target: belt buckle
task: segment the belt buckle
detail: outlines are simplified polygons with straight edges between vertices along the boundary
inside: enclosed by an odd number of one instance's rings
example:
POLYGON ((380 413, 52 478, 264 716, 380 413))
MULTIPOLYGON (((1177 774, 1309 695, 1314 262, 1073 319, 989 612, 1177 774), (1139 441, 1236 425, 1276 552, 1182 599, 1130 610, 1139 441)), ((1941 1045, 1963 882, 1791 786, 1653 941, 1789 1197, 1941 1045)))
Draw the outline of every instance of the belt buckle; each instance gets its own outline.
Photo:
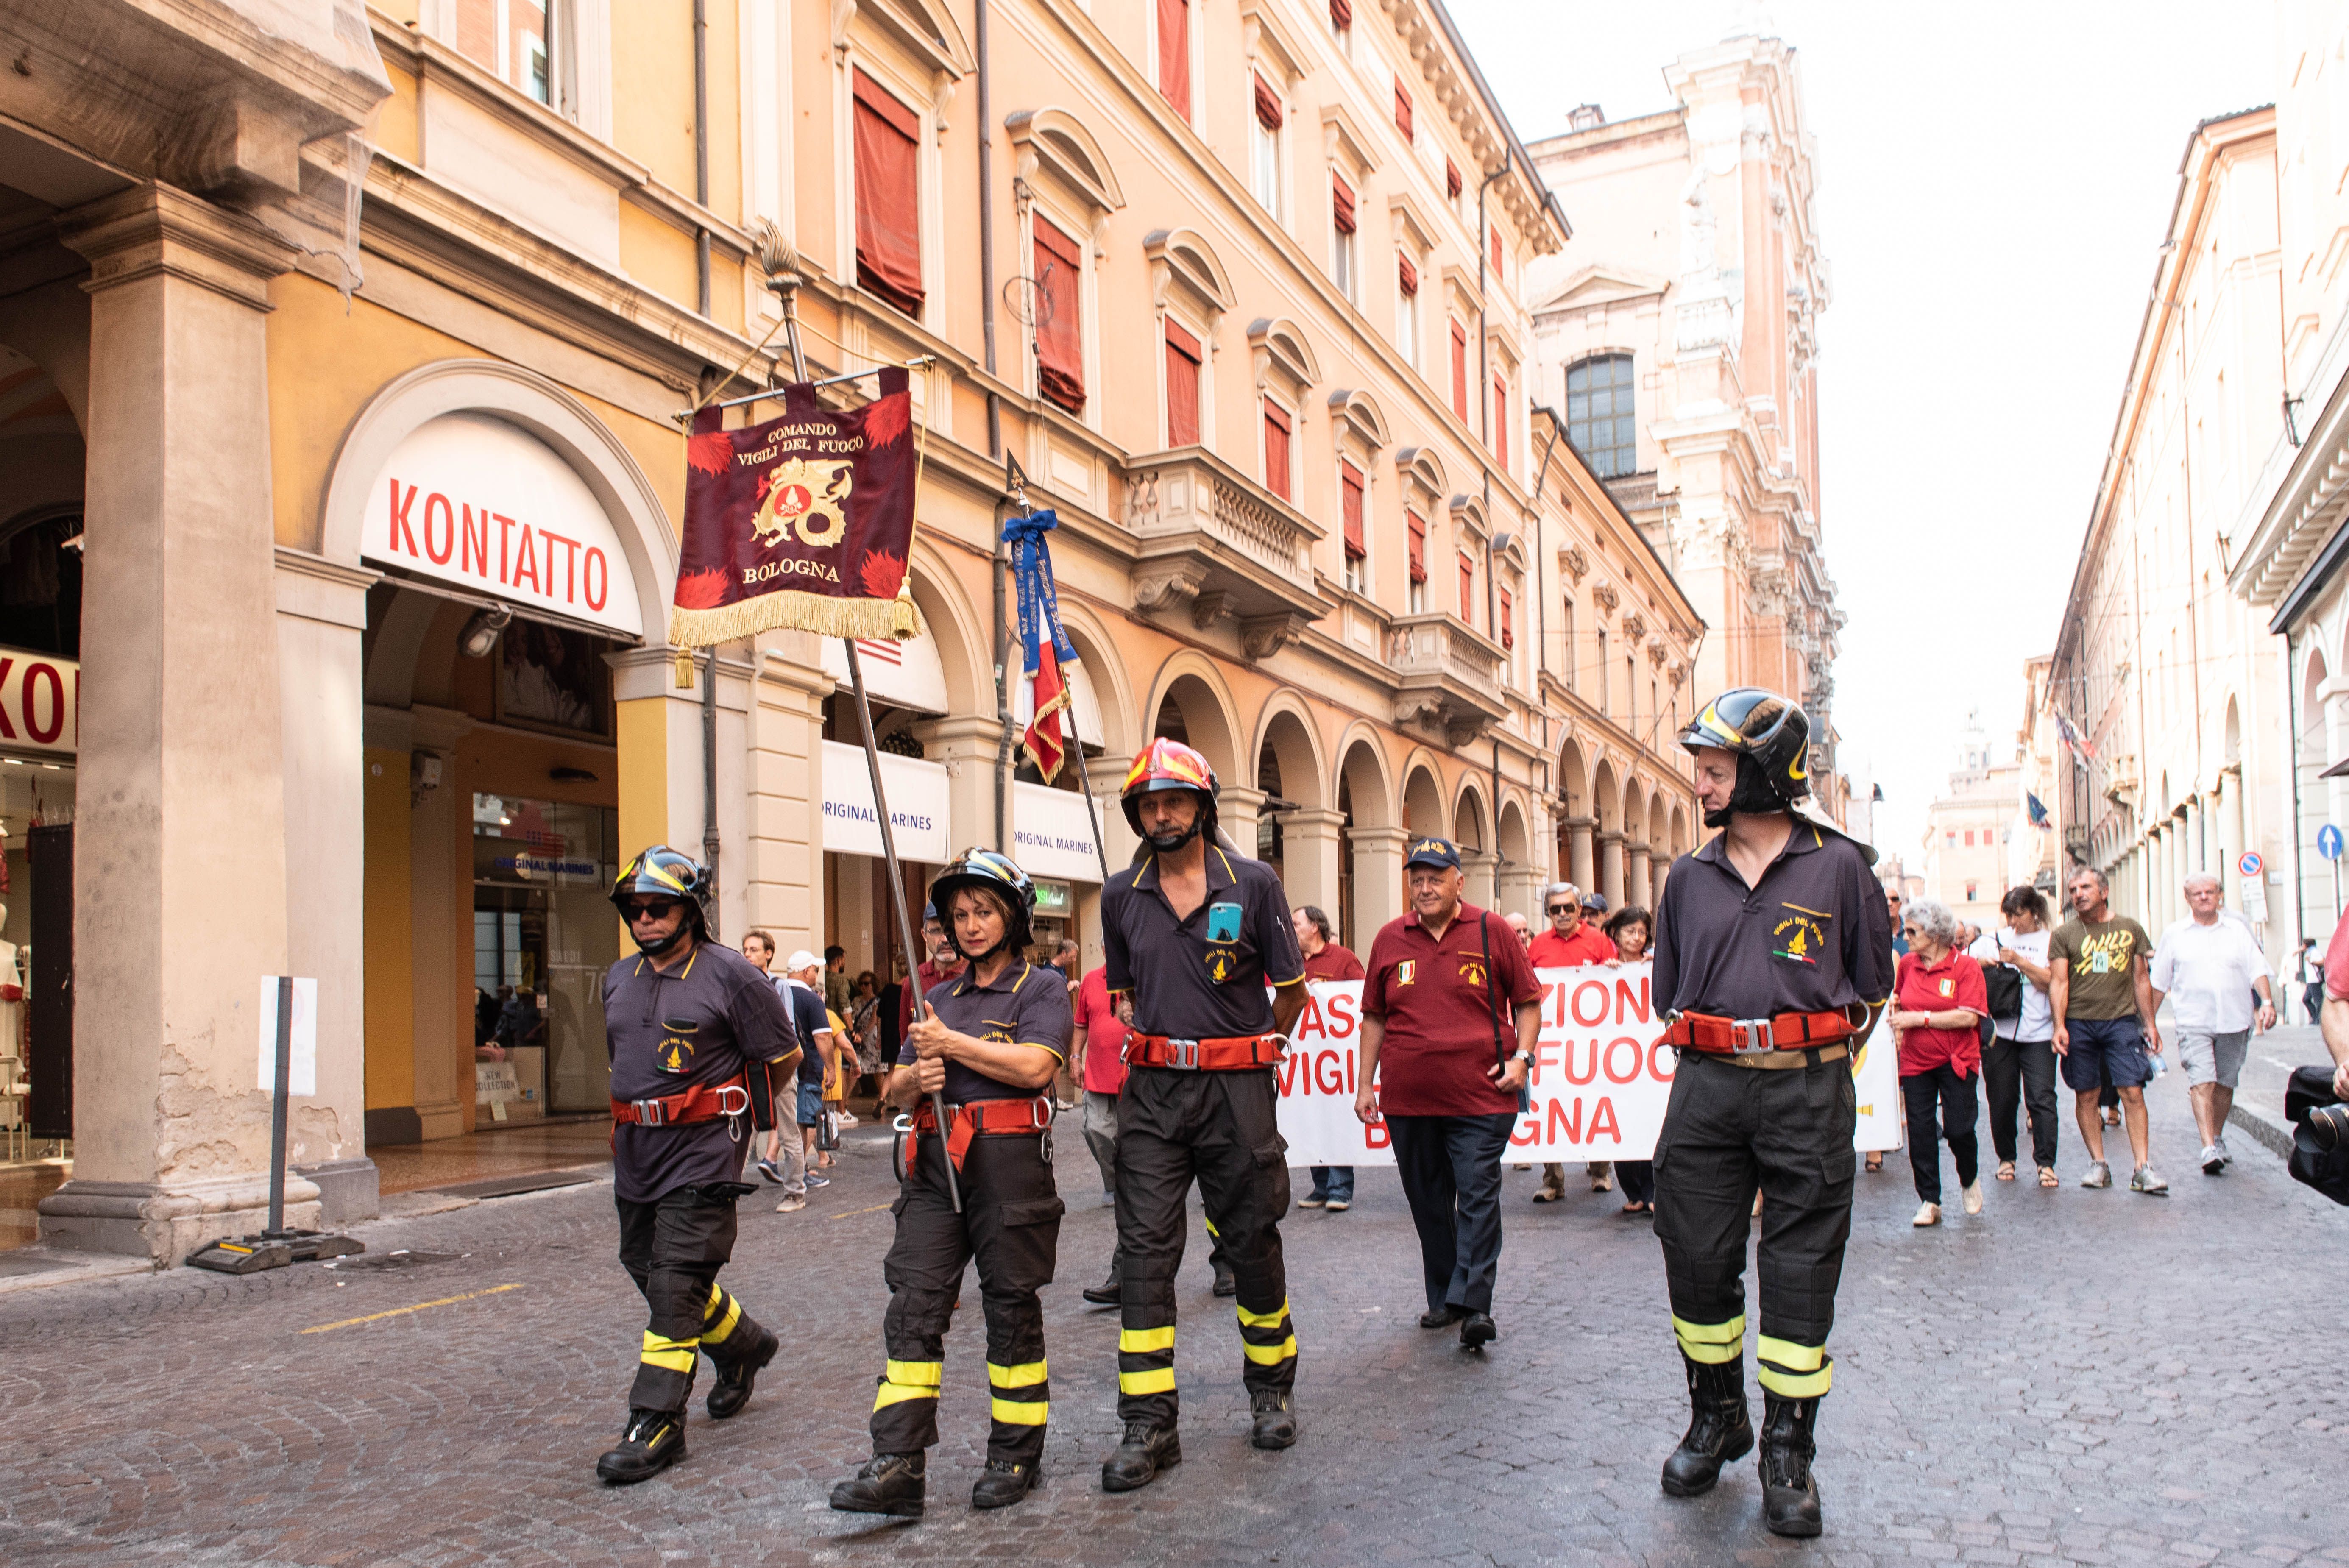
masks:
POLYGON ((1756 1019, 1731 1020, 1733 1041, 1732 1054, 1741 1056, 1771 1051, 1776 1049, 1772 1030, 1773 1020, 1765 1017, 1756 1019))
POLYGON ((1171 1056, 1166 1065, 1175 1069, 1197 1071, 1200 1065, 1200 1041, 1196 1039, 1179 1039, 1169 1037, 1166 1043, 1171 1056))
POLYGON ((666 1109, 664 1101, 658 1099, 633 1100, 639 1125, 649 1127, 659 1127, 667 1124, 666 1109))

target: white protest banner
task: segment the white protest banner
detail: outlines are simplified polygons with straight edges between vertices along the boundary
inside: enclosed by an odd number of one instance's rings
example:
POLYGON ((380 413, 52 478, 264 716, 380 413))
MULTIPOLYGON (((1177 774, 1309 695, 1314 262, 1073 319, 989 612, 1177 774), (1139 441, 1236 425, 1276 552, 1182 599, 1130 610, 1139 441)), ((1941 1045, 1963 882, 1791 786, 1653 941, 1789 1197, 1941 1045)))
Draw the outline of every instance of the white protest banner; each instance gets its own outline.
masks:
MULTIPOLYGON (((1677 1054, 1660 1041, 1664 1021, 1654 1013, 1650 994, 1651 965, 1645 964, 1537 971, 1542 985, 1540 1028, 1527 1085, 1530 1105, 1511 1138, 1511 1161, 1583 1161, 1650 1159, 1665 1111, 1677 1054)), ((1315 983, 1278 1073, 1280 1124, 1291 1165, 1389 1165, 1394 1161, 1383 1126, 1364 1126, 1354 1117, 1361 982, 1315 983)), ((1890 1039, 1879 1026, 1883 1049, 1868 1045, 1853 1061, 1860 1112, 1854 1147, 1861 1150, 1899 1148, 1901 1119, 1890 1039)))
MULTIPOLYGON (((316 1095, 317 980, 308 977, 296 977, 292 982, 293 1007, 289 1049, 289 1095, 316 1095)), ((278 1027, 277 1012, 279 976, 264 976, 260 979, 258 1088, 266 1094, 274 1092, 278 1027)))

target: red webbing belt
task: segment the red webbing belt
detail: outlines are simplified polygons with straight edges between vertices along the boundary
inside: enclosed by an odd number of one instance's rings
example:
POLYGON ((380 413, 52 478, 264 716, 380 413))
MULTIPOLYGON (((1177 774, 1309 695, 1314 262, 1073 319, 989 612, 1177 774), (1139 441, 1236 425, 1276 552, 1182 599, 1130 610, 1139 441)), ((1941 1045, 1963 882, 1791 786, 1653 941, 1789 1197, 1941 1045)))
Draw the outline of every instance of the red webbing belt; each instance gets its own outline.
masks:
POLYGON ((1278 1034, 1191 1040, 1132 1032, 1128 1036, 1123 1056, 1127 1065, 1202 1071, 1236 1071, 1278 1066, 1282 1056, 1283 1037, 1278 1034))
POLYGON ((1799 1049, 1848 1040, 1857 1031, 1843 1012, 1783 1013, 1765 1019, 1739 1020, 1683 1011, 1673 1018, 1661 1037, 1661 1043, 1710 1053, 1733 1055, 1766 1050, 1799 1049))
MULTIPOLYGON (((983 1099, 948 1107, 952 1126, 947 1136, 947 1152, 957 1171, 961 1171, 973 1138, 980 1134, 999 1135, 1030 1134, 1050 1130, 1053 1109, 1045 1096, 1027 1098, 983 1099)), ((907 1170, 912 1170, 917 1158, 919 1135, 937 1132, 936 1116, 931 1101, 920 1101, 913 1114, 912 1130, 907 1134, 905 1158, 907 1170)))
POLYGON ((744 1114, 751 1108, 747 1078, 740 1077, 720 1085, 696 1085, 678 1094, 635 1100, 611 1099, 615 1123, 656 1127, 694 1124, 744 1114))

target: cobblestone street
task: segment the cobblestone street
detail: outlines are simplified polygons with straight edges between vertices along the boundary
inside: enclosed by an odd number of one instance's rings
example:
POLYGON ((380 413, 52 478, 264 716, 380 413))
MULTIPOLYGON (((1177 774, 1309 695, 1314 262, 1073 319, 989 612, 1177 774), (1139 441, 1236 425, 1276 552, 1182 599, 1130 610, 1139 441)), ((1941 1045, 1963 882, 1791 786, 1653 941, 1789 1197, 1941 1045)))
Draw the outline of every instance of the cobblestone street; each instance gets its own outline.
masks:
POLYGON ((1180 1358, 1187 1462, 1141 1494, 1104 1497, 1096 1465, 1114 1442, 1114 1315, 1081 1303, 1106 1259, 1112 1223, 1078 1139, 1059 1141, 1067 1199, 1060 1280, 1047 1294, 1055 1401, 1044 1491, 1007 1514, 974 1514, 966 1504, 985 1433, 983 1343, 973 1313, 953 1336, 927 1521, 881 1527, 827 1510, 826 1491, 862 1458, 885 1292, 877 1263, 890 1232, 885 1142, 867 1138, 804 1213, 749 1202, 730 1284, 787 1341, 749 1413, 721 1427, 695 1413, 688 1463, 631 1491, 597 1486, 591 1465, 616 1429, 642 1310, 614 1261, 609 1185, 598 1182, 369 1224, 363 1266, 231 1279, 185 1270, 0 1295, 0 1398, 16 1423, 0 1466, 0 1557, 12 1564, 854 1562, 1701 1563, 1934 1562, 2238 1564, 2349 1560, 2349 1432, 2327 1354, 2349 1285, 2349 1217, 2291 1182, 2276 1159, 2239 1135, 2240 1165, 2218 1181, 2196 1171, 2183 1087, 2174 1072, 2156 1089, 2156 1160, 2175 1183, 2170 1199, 2080 1190, 2077 1132, 2065 1130, 2062 1190, 1991 1183, 1986 1214, 1918 1233, 1903 1156, 1865 1178, 1833 1345, 1839 1376, 1822 1418, 1826 1539, 1782 1543, 1763 1532, 1750 1460, 1697 1503, 1661 1498, 1654 1475, 1685 1414, 1653 1236, 1606 1194, 1530 1207, 1531 1176, 1511 1172, 1496 1345, 1480 1360, 1417 1328, 1411 1230, 1392 1174, 1368 1171, 1350 1213, 1293 1213, 1286 1228, 1300 1342, 1300 1443, 1284 1456, 1247 1449, 1236 1333, 1196 1252, 1186 1262, 1180 1358))

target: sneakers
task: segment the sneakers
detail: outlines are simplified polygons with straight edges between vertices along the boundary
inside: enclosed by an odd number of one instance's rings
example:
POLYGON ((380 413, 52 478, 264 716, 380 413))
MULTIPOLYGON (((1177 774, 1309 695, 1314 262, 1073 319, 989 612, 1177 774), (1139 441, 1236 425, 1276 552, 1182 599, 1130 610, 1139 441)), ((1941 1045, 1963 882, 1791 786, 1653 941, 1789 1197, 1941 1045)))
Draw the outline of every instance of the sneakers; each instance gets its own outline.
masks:
POLYGON ((2234 1161, 2222 1135, 2214 1140, 2214 1146, 2218 1151, 2223 1163, 2230 1166, 2234 1161))
POLYGON ((1009 1506, 1019 1501, 1041 1482, 1040 1467, 990 1458, 978 1480, 975 1482, 971 1500, 973 1508, 994 1509, 1009 1506))
POLYGON ((803 1194, 791 1194, 782 1199, 776 1206, 776 1212, 794 1212, 807 1208, 807 1200, 803 1194))
POLYGON ((608 1484, 633 1484, 648 1479, 687 1457, 683 1420, 678 1414, 632 1408, 620 1444, 599 1458, 596 1468, 598 1478, 608 1484))
POLYGON ((756 1161, 756 1168, 765 1181, 780 1185, 783 1179, 779 1169, 771 1160, 763 1158, 756 1161))
POLYGON ((1102 1465, 1102 1489, 1112 1493, 1137 1490, 1151 1483, 1160 1472, 1182 1462, 1178 1431, 1174 1426, 1159 1427, 1143 1420, 1127 1421, 1118 1450, 1102 1465))
POLYGON ((1350 1199, 1330 1198, 1326 1204, 1327 1212, 1333 1213, 1346 1212, 1350 1207, 1350 1199))
POLYGON ((851 1129, 860 1125, 859 1119, 843 1109, 835 1113, 836 1125, 843 1129, 851 1129))
POLYGON ((805 1185, 811 1190, 823 1188, 831 1184, 831 1178, 820 1175, 812 1171, 805 1176, 805 1185))
POLYGON ((1259 1388, 1251 1394, 1252 1414, 1251 1444, 1257 1449, 1271 1450, 1284 1449, 1295 1444, 1297 1430, 1290 1391, 1284 1389, 1259 1388))
POLYGON ((922 1518, 926 1505, 926 1453, 918 1451, 907 1454, 875 1453, 853 1479, 835 1485, 828 1500, 833 1510, 910 1518, 922 1518))
POLYGON ((2111 1171, 2108 1161, 2095 1161, 2091 1163, 2080 1184, 2083 1188, 2096 1189, 2112 1187, 2111 1171))
POLYGON ((1978 1215, 1983 1211, 1983 1194, 1980 1182, 1961 1188, 1961 1196, 1964 1212, 1970 1215, 1978 1215))
POLYGON ((2133 1174, 2130 1185, 2130 1191, 2157 1195, 2167 1194, 2168 1183, 2153 1169, 2148 1162, 2137 1168, 2133 1174))
POLYGON ((1925 1228, 1940 1225, 1941 1219, 1941 1212, 1939 1204, 1928 1202, 1922 1203, 1912 1221, 1912 1227, 1925 1228))
POLYGON ((1297 1206, 1300 1209, 1322 1209, 1330 1202, 1325 1196, 1315 1194, 1298 1201, 1297 1206))
POLYGON ((2224 1152, 2217 1144, 2204 1146, 2199 1158, 2201 1169, 2207 1176, 2218 1176, 2222 1174, 2227 1161, 2224 1152))

